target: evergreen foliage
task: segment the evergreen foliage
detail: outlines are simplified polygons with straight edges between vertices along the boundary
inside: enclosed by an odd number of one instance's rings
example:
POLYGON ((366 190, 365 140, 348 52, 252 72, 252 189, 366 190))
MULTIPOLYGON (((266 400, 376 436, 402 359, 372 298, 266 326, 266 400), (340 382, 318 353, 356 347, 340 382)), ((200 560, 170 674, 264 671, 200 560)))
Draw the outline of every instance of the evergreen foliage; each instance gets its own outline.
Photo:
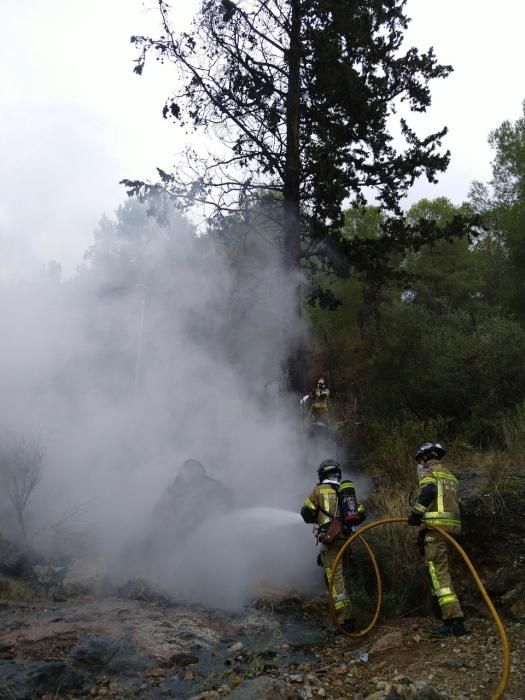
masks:
POLYGON ((164 32, 158 37, 138 36, 131 38, 139 50, 135 71, 142 73, 149 54, 177 66, 180 88, 165 102, 164 117, 218 136, 219 149, 208 157, 189 152, 186 169, 179 161, 171 173, 160 170, 158 182, 124 181, 131 193, 142 197, 161 189, 184 207, 203 203, 212 213, 208 227, 238 270, 277 249, 292 278, 301 267, 306 277, 304 294, 315 337, 310 349, 310 366, 330 368, 335 398, 345 417, 349 405, 365 425, 395 425, 396 421, 434 427, 437 439, 460 438, 473 444, 503 444, 506 440, 501 427, 514 411, 518 416, 525 397, 525 382, 520 359, 525 349, 525 260, 522 238, 525 222, 525 115, 513 123, 506 121, 489 136, 495 155, 492 180, 488 184, 474 183, 468 202, 458 206, 443 198, 420 201, 405 214, 400 202, 416 178, 424 174, 432 183, 447 166, 449 155, 439 150, 446 129, 421 137, 398 114, 403 101, 410 111, 425 111, 430 105, 429 81, 447 76, 452 68, 439 64, 432 51, 421 52, 402 43, 408 22, 404 0, 268 0, 204 0, 189 32, 176 34, 169 3, 157 0, 164 32))
MULTIPOLYGON (((216 215, 236 211, 259 192, 274 192, 282 204, 281 219, 286 263, 297 268, 300 254, 308 256, 323 254, 323 241, 333 236, 338 241, 346 204, 365 205, 365 191, 385 210, 401 216, 400 200, 418 176, 425 175, 432 183, 448 163, 449 155, 438 150, 446 130, 420 137, 396 111, 403 102, 412 111, 423 112, 430 106, 429 80, 448 76, 452 67, 440 65, 431 49, 425 52, 402 45, 408 21, 404 11, 405 0, 354 0, 347 2, 321 0, 269 0, 232 1, 204 0, 190 32, 176 35, 168 3, 158 0, 164 32, 159 38, 136 36, 131 39, 141 51, 134 70, 142 73, 148 53, 176 64, 182 84, 178 92, 164 104, 164 116, 196 128, 213 130, 227 150, 205 160, 189 153, 190 170, 183 173, 179 165, 171 174, 160 171, 158 184, 125 180, 130 192, 143 194, 155 186, 164 189, 186 204, 203 203, 214 205, 216 215), (395 143, 396 128, 403 137, 395 143)), ((374 266, 367 250, 360 263, 374 266)), ((351 239, 346 239, 346 253, 351 253, 351 239)))
MULTIPOLYGON (((415 236, 410 247, 389 250, 382 263, 393 272, 373 277, 370 269, 355 270, 353 283, 334 283, 343 303, 329 321, 327 313, 318 307, 311 315, 320 346, 326 346, 326 355, 346 369, 334 373, 338 383, 335 394, 348 395, 358 402, 360 419, 370 448, 375 446, 384 432, 415 440, 415 431, 402 426, 419 426, 419 432, 431 429, 433 439, 454 440, 475 446, 509 447, 509 435, 522 436, 523 405, 525 398, 524 352, 525 344, 523 239, 525 202, 524 118, 504 123, 489 136, 495 152, 492 181, 487 185, 474 183, 469 202, 457 207, 444 198, 422 200, 411 207, 405 218, 414 231, 430 222, 440 231, 433 240, 415 236), (469 219, 474 225, 467 236, 448 236, 453 221, 469 219)), ((369 209, 366 217, 348 211, 346 233, 373 246, 380 240, 386 228, 379 213, 369 209)), ((411 454, 405 443, 404 453, 411 454)))
POLYGON ((507 120, 490 134, 489 141, 495 152, 493 164, 492 180, 487 186, 476 181, 471 189, 470 200, 472 207, 480 213, 486 232, 480 243, 486 257, 487 296, 492 302, 500 305, 504 311, 513 314, 525 323, 525 255, 523 242, 525 233, 525 101, 522 116, 513 123, 507 120))

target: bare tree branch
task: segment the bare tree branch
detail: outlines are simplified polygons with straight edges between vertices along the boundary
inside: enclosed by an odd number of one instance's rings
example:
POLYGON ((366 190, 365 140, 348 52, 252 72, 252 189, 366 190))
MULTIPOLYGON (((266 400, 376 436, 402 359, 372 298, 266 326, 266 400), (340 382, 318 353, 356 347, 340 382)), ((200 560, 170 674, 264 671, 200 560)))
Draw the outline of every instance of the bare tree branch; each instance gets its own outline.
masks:
POLYGON ((17 521, 23 536, 27 536, 25 517, 26 508, 35 489, 41 481, 44 463, 44 452, 41 442, 38 438, 16 437, 7 437, 0 445, 0 482, 16 515, 17 521))

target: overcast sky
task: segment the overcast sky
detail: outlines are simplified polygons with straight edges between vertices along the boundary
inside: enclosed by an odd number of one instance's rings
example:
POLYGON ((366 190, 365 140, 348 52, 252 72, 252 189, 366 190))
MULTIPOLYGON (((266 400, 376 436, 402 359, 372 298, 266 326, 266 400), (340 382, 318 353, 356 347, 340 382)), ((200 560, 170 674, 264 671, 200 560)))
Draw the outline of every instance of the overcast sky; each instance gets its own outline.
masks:
MULTIPOLYGON (((80 262, 102 213, 111 214, 126 196, 118 181, 124 177, 149 178, 157 165, 168 168, 184 140, 183 132, 160 118, 163 101, 170 90, 170 68, 149 64, 141 78, 132 73, 134 50, 128 39, 133 34, 147 33, 157 22, 152 0, 19 0, 0 0, 0 280, 24 277, 56 258, 70 274, 80 262)), ((458 203, 464 200, 472 180, 489 178, 491 154, 487 144, 488 133, 506 119, 518 119, 525 91, 523 83, 525 7, 523 0, 500 0, 497 4, 484 0, 408 0, 408 14, 413 18, 408 39, 423 50, 432 44, 441 62, 453 64, 455 71, 449 79, 433 82, 433 107, 420 123, 426 133, 448 124, 450 132, 445 144, 452 152, 451 166, 436 188, 422 182, 414 188, 411 199, 444 195, 458 203)), ((184 23, 188 20, 195 0, 172 0, 184 23)))

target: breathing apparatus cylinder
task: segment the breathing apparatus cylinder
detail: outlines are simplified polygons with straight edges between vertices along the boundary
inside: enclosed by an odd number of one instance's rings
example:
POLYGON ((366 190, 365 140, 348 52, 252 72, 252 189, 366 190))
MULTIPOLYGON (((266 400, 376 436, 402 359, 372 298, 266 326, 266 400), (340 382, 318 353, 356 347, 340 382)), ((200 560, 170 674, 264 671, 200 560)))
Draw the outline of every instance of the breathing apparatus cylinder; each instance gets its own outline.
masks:
POLYGON ((358 510, 358 504, 354 486, 352 481, 347 480, 343 480, 338 487, 338 495, 340 507, 340 514, 345 530, 350 530, 361 522, 362 518, 358 510))

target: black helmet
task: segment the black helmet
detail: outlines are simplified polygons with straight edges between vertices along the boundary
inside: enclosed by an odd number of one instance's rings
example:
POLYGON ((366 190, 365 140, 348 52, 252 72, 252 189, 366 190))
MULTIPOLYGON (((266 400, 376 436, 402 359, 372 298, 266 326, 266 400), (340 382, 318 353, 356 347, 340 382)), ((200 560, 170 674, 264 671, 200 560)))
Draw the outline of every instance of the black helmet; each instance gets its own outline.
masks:
POLYGON ((447 453, 440 443, 426 442, 420 446, 415 456, 416 460, 421 461, 421 460, 426 461, 430 459, 440 459, 447 453))
POLYGON ((332 478, 341 479, 342 473, 340 466, 336 460, 332 459, 327 459, 322 462, 319 467, 317 471, 319 482, 321 482, 326 479, 332 478))

